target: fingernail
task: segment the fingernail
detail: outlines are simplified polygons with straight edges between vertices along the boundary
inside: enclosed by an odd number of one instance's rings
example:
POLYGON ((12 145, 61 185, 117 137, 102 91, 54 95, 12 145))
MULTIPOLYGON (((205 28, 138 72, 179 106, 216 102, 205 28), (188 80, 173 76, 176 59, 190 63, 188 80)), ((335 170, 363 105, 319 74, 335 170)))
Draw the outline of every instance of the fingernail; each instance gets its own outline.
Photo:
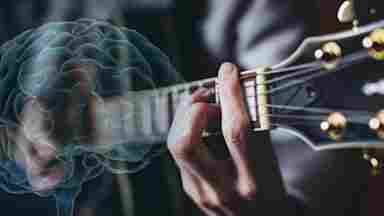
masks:
POLYGON ((228 74, 234 70, 234 67, 232 63, 226 62, 224 63, 220 66, 219 73, 219 78, 222 79, 226 77, 227 75, 228 74))
POLYGON ((201 87, 193 93, 190 97, 191 103, 197 102, 196 101, 201 99, 201 97, 206 98, 204 97, 208 97, 211 93, 210 89, 208 89, 204 87, 201 87))

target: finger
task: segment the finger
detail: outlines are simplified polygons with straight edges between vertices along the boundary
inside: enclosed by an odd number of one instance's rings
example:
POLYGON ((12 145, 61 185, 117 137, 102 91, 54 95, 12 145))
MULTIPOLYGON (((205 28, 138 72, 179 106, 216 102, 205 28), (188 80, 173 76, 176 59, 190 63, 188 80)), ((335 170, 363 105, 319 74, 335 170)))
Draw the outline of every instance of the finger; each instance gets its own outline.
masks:
POLYGON ((202 102, 208 102, 211 92, 209 89, 202 87, 198 89, 191 95, 186 99, 179 104, 177 108, 176 113, 186 111, 184 110, 193 104, 193 103, 202 102))
POLYGON ((202 132, 207 126, 209 121, 215 117, 219 111, 218 107, 202 102, 198 102, 204 99, 204 92, 193 94, 189 102, 189 107, 181 106, 180 109, 185 107, 185 110, 178 110, 176 116, 169 133, 167 141, 167 146, 180 169, 186 169, 199 178, 212 184, 215 184, 216 178, 217 175, 213 175, 217 170, 216 168, 217 162, 210 153, 207 147, 203 142, 202 137, 202 132))
POLYGON ((180 173, 182 185, 183 189, 190 198, 199 205, 202 201, 199 195, 203 193, 202 189, 199 183, 198 184, 199 181, 197 177, 191 174, 191 173, 184 169, 180 169, 180 173))
MULTIPOLYGON (((204 211, 205 214, 210 215, 234 215, 232 214, 228 214, 229 210, 228 207, 233 205, 233 203, 224 202, 224 200, 229 200, 223 196, 229 192, 224 191, 220 191, 218 187, 213 187, 195 176, 191 173, 185 170, 181 170, 180 172, 182 180, 184 190, 200 209, 204 211)), ((219 188, 225 190, 229 188, 228 187, 224 188, 219 188)))
POLYGON ((239 173, 239 176, 245 176, 254 179, 253 171, 252 156, 249 150, 250 145, 247 141, 250 125, 250 121, 243 95, 240 83, 239 75, 237 67, 235 65, 228 63, 224 63, 221 67, 219 73, 219 89, 220 103, 222 111, 222 131, 230 153, 233 159, 239 173))

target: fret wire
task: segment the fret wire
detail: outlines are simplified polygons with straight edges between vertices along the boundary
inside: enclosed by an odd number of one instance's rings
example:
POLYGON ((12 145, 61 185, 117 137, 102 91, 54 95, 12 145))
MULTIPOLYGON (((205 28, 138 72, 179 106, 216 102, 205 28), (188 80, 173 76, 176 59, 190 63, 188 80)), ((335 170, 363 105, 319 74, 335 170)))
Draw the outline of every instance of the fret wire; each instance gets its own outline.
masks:
POLYGON ((170 128, 173 120, 173 117, 175 113, 175 111, 173 107, 173 102, 172 95, 171 93, 167 93, 167 100, 168 104, 167 102, 168 112, 168 128, 170 128))
POLYGON ((160 115, 154 115, 155 125, 155 127, 158 133, 161 134, 166 133, 168 130, 170 126, 169 113, 168 101, 161 97, 156 97, 155 100, 155 106, 154 106, 156 110, 155 113, 160 115))

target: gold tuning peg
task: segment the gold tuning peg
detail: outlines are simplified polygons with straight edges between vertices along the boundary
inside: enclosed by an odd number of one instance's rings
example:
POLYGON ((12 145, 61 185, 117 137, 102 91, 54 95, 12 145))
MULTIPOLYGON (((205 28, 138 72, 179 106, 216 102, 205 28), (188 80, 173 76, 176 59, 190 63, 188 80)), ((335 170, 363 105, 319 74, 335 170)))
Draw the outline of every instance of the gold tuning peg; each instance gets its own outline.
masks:
POLYGON ((335 42, 327 42, 329 43, 325 43, 321 48, 316 50, 314 56, 315 54, 315 58, 319 60, 323 60, 325 68, 330 69, 334 68, 337 64, 340 61, 338 61, 342 55, 342 50, 340 46, 335 42))
POLYGON ((324 132, 326 132, 331 139, 338 141, 342 139, 346 126, 347 128, 347 120, 345 116, 342 113, 338 112, 334 112, 329 115, 326 121, 321 122, 320 127, 320 129, 324 132))
POLYGON ((381 29, 377 29, 363 39, 363 46, 369 50, 369 54, 374 58, 378 60, 384 60, 384 29, 380 28, 381 29))
POLYGON ((376 132, 379 138, 384 139, 384 110, 382 110, 378 112, 374 118, 370 119, 369 123, 369 127, 376 132))
POLYGON ((381 169, 383 168, 382 157, 382 151, 378 151, 374 149, 363 149, 363 156, 364 160, 366 160, 371 168, 371 175, 373 176, 377 176, 381 174, 381 169))
POLYGON ((344 1, 339 8, 337 13, 337 17, 339 21, 339 22, 344 23, 348 23, 353 22, 356 16, 355 15, 353 3, 351 0, 346 0, 348 1, 344 1))

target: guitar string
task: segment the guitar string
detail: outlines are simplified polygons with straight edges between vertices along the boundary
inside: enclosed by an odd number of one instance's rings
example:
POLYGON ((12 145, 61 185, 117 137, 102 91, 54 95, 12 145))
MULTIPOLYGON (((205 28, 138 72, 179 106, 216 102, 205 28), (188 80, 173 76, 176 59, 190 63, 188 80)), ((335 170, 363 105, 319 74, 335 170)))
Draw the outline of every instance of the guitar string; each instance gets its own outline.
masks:
MULTIPOLYGON (((210 78, 199 80, 194 81, 186 83, 182 83, 166 87, 162 87, 157 89, 160 93, 164 95, 173 93, 177 93, 176 94, 180 92, 185 91, 192 87, 199 87, 214 88, 217 82, 217 78, 215 77, 211 77, 213 78, 210 78)), ((314 61, 312 62, 306 63, 298 65, 296 65, 284 68, 277 69, 269 71, 261 72, 257 72, 259 74, 263 74, 267 75, 272 74, 285 73, 301 69, 306 69, 310 68, 317 67, 322 63, 318 61, 314 61)), ((251 75, 255 77, 257 69, 253 69, 251 70, 241 72, 240 76, 247 75, 251 75)), ((144 91, 139 91, 136 93, 141 93, 146 94, 152 90, 142 90, 144 91)), ((241 76, 240 79, 244 79, 241 76)))
POLYGON ((304 111, 317 113, 328 114, 334 112, 348 113, 357 112, 364 112, 367 114, 371 114, 371 112, 365 111, 357 110, 335 109, 326 108, 318 107, 310 107, 310 108, 302 106, 283 105, 269 104, 267 104, 267 107, 278 109, 283 109, 291 111, 304 111))
MULTIPOLYGON (((276 118, 295 119, 312 120, 321 121, 325 120, 328 116, 330 114, 336 112, 347 114, 347 118, 349 116, 372 116, 375 114, 367 111, 355 110, 336 109, 322 108, 315 107, 317 108, 310 108, 299 106, 293 106, 277 105, 269 104, 266 106, 273 108, 283 109, 291 111, 304 111, 310 113, 308 114, 301 114, 303 115, 297 114, 274 114, 272 109, 271 114, 262 115, 262 116, 266 116, 276 118), (317 113, 315 114, 309 114, 311 113, 317 113)), ((364 121, 362 121, 366 118, 349 118, 348 120, 349 122, 360 123, 367 123, 364 121)), ((251 106, 251 108, 256 108, 259 106, 251 106)))
MULTIPOLYGON (((295 66, 264 72, 253 72, 259 74, 267 74, 284 73, 292 71, 298 69, 305 68, 304 70, 300 70, 294 73, 289 74, 278 77, 268 80, 264 84, 271 84, 277 82, 282 81, 307 74, 313 71, 313 73, 304 80, 294 80, 278 87, 269 89, 267 94, 272 94, 278 91, 298 85, 328 73, 333 73, 346 67, 360 62, 359 60, 363 60, 367 57, 371 58, 365 50, 350 55, 343 58, 337 65, 335 69, 327 70, 329 69, 324 69, 324 64, 317 61, 295 66)), ((189 88, 193 87, 197 88, 203 86, 206 88, 216 88, 217 78, 208 78, 210 79, 199 80, 184 84, 180 84, 173 86, 160 89, 159 90, 163 94, 167 94, 174 93, 178 94, 183 93, 189 88)), ((244 87, 255 87, 260 84, 255 83, 251 85, 248 84, 244 87)))
POLYGON ((321 61, 316 60, 316 61, 311 62, 298 65, 291 66, 289 67, 276 69, 268 71, 269 70, 263 71, 258 71, 258 69, 253 69, 241 72, 240 75, 255 74, 259 74, 268 75, 273 74, 290 72, 290 71, 302 69, 315 67, 320 65, 322 64, 321 61))
MULTIPOLYGON (((258 72, 257 69, 245 71, 240 74, 240 80, 244 80, 246 78, 255 78, 257 74, 263 74, 263 75, 284 73, 291 72, 297 70, 296 72, 278 77, 268 80, 264 84, 271 84, 275 82, 283 81, 289 79, 312 72, 317 73, 328 73, 332 71, 324 69, 324 62, 318 60, 312 62, 269 71, 258 72)), ((187 83, 183 83, 165 87, 155 89, 158 95, 177 94, 175 95, 182 94, 192 88, 196 89, 199 87, 204 87, 210 89, 215 88, 217 84, 217 79, 216 77, 210 78, 194 81, 187 83)), ((366 51, 364 50, 362 56, 360 55, 361 51, 357 53, 352 54, 341 59, 336 69, 337 70, 340 65, 349 64, 361 58, 368 56, 366 51)), ((271 94, 277 91, 297 85, 317 77, 318 76, 314 76, 314 77, 304 81, 299 82, 297 81, 291 81, 291 83, 287 83, 282 86, 270 89, 267 93, 271 94)), ((153 90, 144 90, 142 91, 136 91, 137 95, 144 95, 148 94, 153 93, 153 90)), ((255 84, 245 86, 247 87, 254 87, 261 84, 255 84)))
POLYGON ((310 68, 303 70, 298 71, 294 73, 292 73, 278 77, 267 80, 264 84, 272 84, 281 81, 291 78, 293 78, 297 76, 301 76, 306 74, 312 72, 316 71, 324 67, 321 65, 319 66, 318 66, 310 68))
MULTIPOLYGON (((297 110, 297 109, 301 109, 301 110, 309 112, 314 112, 316 109, 310 109, 303 107, 284 106, 280 106, 279 108, 281 109, 282 108, 286 109, 290 108, 293 109, 293 108, 297 110)), ((317 108, 317 112, 318 111, 320 110, 324 113, 328 113, 327 114, 331 113, 331 110, 321 109, 317 108)), ((311 76, 304 81, 304 82, 314 78, 315 77, 317 76, 315 75, 313 75, 311 76)), ((181 95, 177 95, 180 97, 176 98, 173 98, 174 101, 178 101, 180 99, 181 95)), ((270 106, 275 106, 274 108, 278 108, 276 107, 278 105, 274 105, 270 104, 270 106)), ((355 58, 357 59, 360 57, 358 56, 355 58)), ((296 119, 299 116, 295 116, 296 119)), ((187 96, 187 94, 184 95, 187 96)), ((280 89, 282 89, 281 87, 280 89)), ((307 114, 306 116, 308 116, 307 114)), ((323 117, 322 119, 324 119, 323 117)))
MULTIPOLYGON (((303 80, 297 81, 296 80, 292 81, 286 85, 281 86, 277 88, 272 89, 266 94, 271 94, 277 91, 302 83, 304 83, 321 75, 322 71, 317 72, 317 73, 307 77, 307 78, 303 80)), ((363 58, 361 57, 365 57, 368 55, 365 53, 357 55, 359 54, 354 55, 348 59, 347 60, 349 61, 344 61, 346 62, 339 67, 339 68, 342 67, 342 68, 350 64, 347 63, 351 62, 355 62, 356 64, 356 60, 361 59, 363 58)), ((179 99, 180 99, 181 95, 176 95, 180 97, 176 98, 173 98, 175 101, 179 99)), ((189 94, 185 94, 186 97, 189 94)))
MULTIPOLYGON (((305 83, 311 80, 327 74, 334 73, 340 71, 340 70, 353 65, 356 64, 361 63, 361 62, 371 58, 367 52, 363 52, 361 53, 357 53, 352 56, 348 56, 350 57, 344 61, 339 63, 336 68, 329 70, 325 69, 317 71, 313 70, 309 71, 314 73, 312 73, 306 77, 300 79, 294 80, 274 88, 269 89, 265 94, 273 94, 277 92, 297 85, 305 83)), ((298 71, 290 76, 286 78, 286 79, 290 78, 307 73, 307 71, 298 71)), ((255 84, 244 86, 247 88, 251 87, 254 88, 262 84, 255 83, 255 84)), ((267 80, 264 84, 270 84, 267 80)), ((280 79, 277 81, 282 81, 285 79, 280 79)))
MULTIPOLYGON (((173 87, 169 88, 164 88, 161 90, 168 90, 168 93, 175 93, 175 89, 177 94, 171 96, 176 96, 176 98, 170 97, 175 101, 179 99, 183 96, 187 96, 189 95, 184 93, 186 93, 186 86, 193 87, 193 84, 198 83, 202 85, 212 84, 207 88, 215 90, 216 88, 215 83, 216 85, 216 78, 212 78, 193 82, 186 85, 184 84, 179 85, 179 87, 184 87, 182 88, 173 87), (180 90, 183 90, 184 95, 180 95, 180 90)), ((294 70, 298 68, 307 68, 305 69, 294 73, 287 77, 286 75, 284 79, 281 78, 277 81, 281 81, 285 79, 291 78, 295 76, 307 73, 308 69, 314 69, 309 67, 315 67, 319 65, 319 62, 312 62, 306 64, 285 68, 285 69, 269 71, 269 73, 281 73, 294 70)), ((320 70, 309 76, 305 77, 305 79, 300 81, 295 80, 288 83, 279 87, 270 89, 266 94, 271 94, 289 87, 303 83, 322 75, 326 72, 326 74, 330 72, 329 70, 320 70)), ((360 52, 355 53, 345 57, 343 61, 339 62, 338 66, 335 70, 330 71, 333 72, 334 72, 348 66, 352 63, 358 63, 358 60, 364 60, 364 58, 368 56, 367 52, 360 52)), ((212 91, 212 93, 218 93, 213 91, 212 91)), ((262 73, 267 73, 266 71, 262 73)), ((159 94, 156 95, 159 96, 159 94)))

